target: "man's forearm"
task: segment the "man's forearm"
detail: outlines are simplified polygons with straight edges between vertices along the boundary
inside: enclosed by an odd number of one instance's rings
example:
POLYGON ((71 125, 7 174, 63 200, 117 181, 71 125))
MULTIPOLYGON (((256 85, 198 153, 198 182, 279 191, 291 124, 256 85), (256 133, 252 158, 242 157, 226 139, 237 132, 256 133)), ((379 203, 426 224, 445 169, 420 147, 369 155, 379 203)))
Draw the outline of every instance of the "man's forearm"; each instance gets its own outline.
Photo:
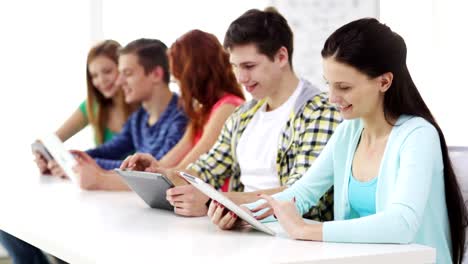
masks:
POLYGON ((239 205, 242 204, 254 202, 260 199, 258 196, 260 194, 265 194, 272 195, 282 191, 286 189, 288 187, 285 186, 281 187, 271 189, 268 189, 251 192, 229 192, 224 194, 235 203, 239 205))

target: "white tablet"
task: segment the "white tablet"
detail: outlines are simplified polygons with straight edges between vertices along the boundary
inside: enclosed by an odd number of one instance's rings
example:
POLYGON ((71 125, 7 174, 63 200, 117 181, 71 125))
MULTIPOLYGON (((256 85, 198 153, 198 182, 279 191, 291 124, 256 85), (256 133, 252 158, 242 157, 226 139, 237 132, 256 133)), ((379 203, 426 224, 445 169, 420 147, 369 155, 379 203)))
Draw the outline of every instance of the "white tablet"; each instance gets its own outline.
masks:
POLYGON ((53 160, 53 158, 45 146, 39 141, 36 141, 31 144, 31 148, 33 152, 37 152, 48 162, 52 160, 53 160))
POLYGON ((256 219, 221 193, 217 191, 210 185, 206 183, 200 179, 184 172, 179 172, 179 174, 196 188, 209 197, 214 200, 223 205, 251 225, 256 229, 264 232, 275 237, 276 233, 265 225, 256 219))
POLYGON ((63 170, 69 179, 76 183, 77 177, 73 170, 73 168, 77 163, 75 159, 71 153, 67 150, 60 139, 54 134, 51 134, 41 138, 40 139, 42 143, 54 159, 63 170))

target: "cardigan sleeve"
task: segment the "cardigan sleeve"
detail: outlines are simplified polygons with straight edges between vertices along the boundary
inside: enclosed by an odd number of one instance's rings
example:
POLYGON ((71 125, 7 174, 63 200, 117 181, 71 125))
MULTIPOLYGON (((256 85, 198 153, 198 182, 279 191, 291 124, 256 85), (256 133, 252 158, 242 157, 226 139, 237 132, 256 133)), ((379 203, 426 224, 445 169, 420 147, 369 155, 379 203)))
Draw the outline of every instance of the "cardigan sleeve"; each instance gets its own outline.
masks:
POLYGON ((320 154, 305 173, 303 177, 296 181, 293 185, 282 192, 272 195, 276 200, 292 200, 294 196, 296 199, 296 206, 301 215, 305 214, 313 206, 317 205, 318 201, 333 184, 333 151, 337 140, 341 135, 343 123, 337 126, 338 127, 320 154))

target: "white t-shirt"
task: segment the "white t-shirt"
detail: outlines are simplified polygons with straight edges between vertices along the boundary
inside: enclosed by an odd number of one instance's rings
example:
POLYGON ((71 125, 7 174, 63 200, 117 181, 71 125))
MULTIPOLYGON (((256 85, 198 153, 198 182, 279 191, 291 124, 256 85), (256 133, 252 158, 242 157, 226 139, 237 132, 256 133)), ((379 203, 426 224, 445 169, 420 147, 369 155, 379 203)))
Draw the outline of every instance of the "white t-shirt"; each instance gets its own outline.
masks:
POLYGON ((275 188, 280 187, 280 183, 276 166, 276 161, 279 144, 280 135, 285 126, 303 86, 302 79, 292 95, 279 107, 272 111, 266 112, 266 103, 256 112, 247 126, 239 141, 236 151, 241 172, 240 180, 244 186, 244 191, 249 192, 258 190, 275 188))

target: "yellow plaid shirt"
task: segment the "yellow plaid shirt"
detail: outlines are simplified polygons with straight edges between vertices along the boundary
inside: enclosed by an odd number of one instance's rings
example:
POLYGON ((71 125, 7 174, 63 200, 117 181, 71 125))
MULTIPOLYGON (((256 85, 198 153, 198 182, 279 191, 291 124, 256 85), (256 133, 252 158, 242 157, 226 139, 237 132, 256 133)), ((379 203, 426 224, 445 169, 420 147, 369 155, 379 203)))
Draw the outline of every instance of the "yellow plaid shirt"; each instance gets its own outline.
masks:
MULTIPOLYGON (((304 80, 304 88, 299 96, 294 108, 283 130, 279 141, 276 161, 278 175, 282 186, 290 186, 303 175, 318 156, 342 119, 337 109, 328 102, 328 97, 326 93, 321 93, 308 82, 304 80)), ((188 169, 197 172, 199 177, 217 189, 222 187, 226 179, 230 177, 229 191, 243 191, 244 187, 240 180, 241 174, 236 152, 238 142, 251 119, 265 101, 250 101, 238 108, 227 120, 215 144, 209 152, 203 155, 195 162, 189 165, 188 169)), ((331 188, 320 200, 318 204, 314 207, 304 217, 320 221, 333 220, 333 189, 331 188)))

